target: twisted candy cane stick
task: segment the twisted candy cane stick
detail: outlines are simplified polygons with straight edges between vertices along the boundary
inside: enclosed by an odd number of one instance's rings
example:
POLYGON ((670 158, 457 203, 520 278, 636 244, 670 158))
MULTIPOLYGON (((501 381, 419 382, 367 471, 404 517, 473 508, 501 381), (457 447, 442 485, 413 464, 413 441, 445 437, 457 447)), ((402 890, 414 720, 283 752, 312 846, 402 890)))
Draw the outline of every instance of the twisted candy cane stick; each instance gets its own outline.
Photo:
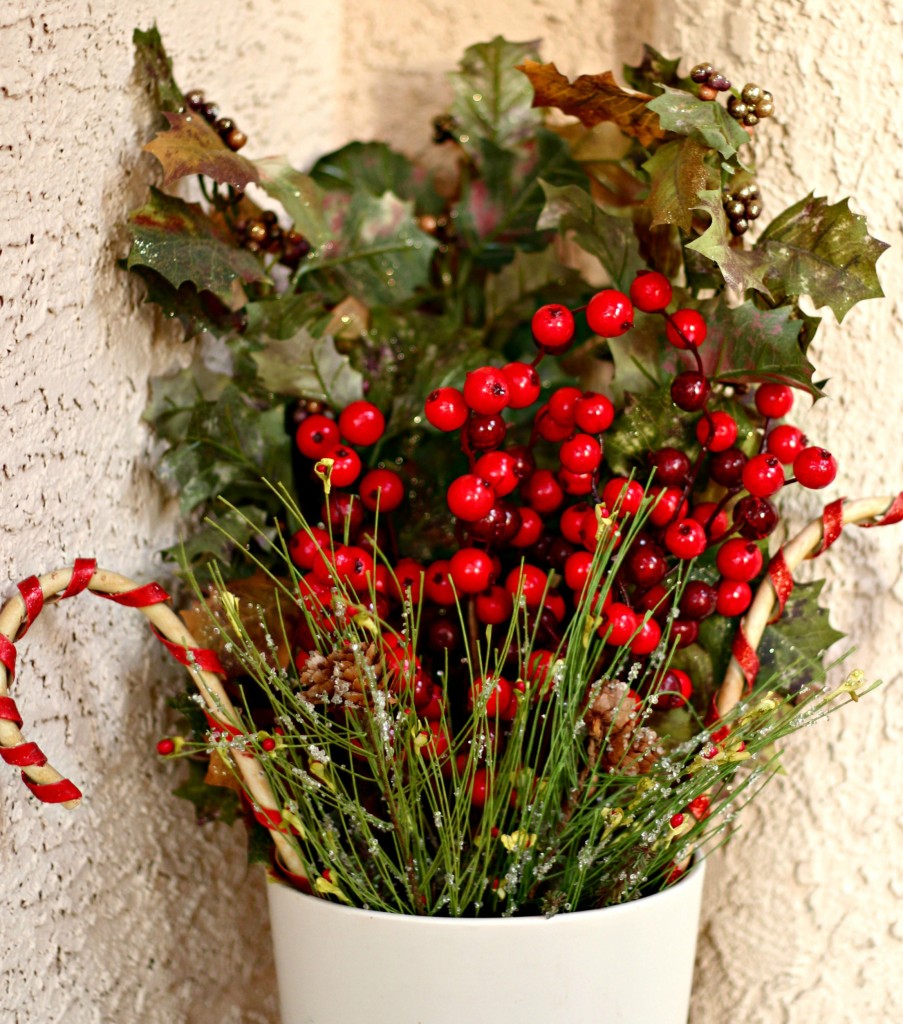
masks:
MULTIPOLYGON (((21 768, 23 781, 38 799, 73 809, 83 796, 76 786, 53 768, 35 743, 26 741, 20 729, 22 720, 14 700, 9 695, 9 684, 15 672, 16 641, 24 635, 46 603, 54 603, 87 590, 122 605, 139 609, 149 621, 154 632, 174 657, 185 666, 202 696, 212 728, 231 736, 245 733, 241 720, 224 689, 219 676, 224 674, 215 652, 200 647, 179 617, 168 607, 169 595, 156 583, 140 586, 127 578, 96 567, 94 560, 78 559, 72 568, 59 569, 40 577, 31 577, 18 585, 19 594, 10 599, 0 611, 0 759, 21 768)), ((253 753, 233 752, 233 759, 255 806, 255 817, 271 832, 280 862, 290 874, 302 880, 305 875, 303 864, 286 837, 283 818, 263 768, 253 753)))
POLYGON ((770 564, 768 574, 760 585, 746 614, 742 619, 735 638, 732 657, 721 686, 715 697, 715 718, 721 717, 728 713, 751 688, 758 670, 757 647, 777 605, 779 616, 793 587, 792 572, 807 558, 821 554, 837 539, 844 525, 852 523, 865 527, 890 525, 903 520, 903 493, 895 497, 889 496, 866 498, 846 503, 842 499, 827 506, 821 517, 812 521, 779 551, 770 564))

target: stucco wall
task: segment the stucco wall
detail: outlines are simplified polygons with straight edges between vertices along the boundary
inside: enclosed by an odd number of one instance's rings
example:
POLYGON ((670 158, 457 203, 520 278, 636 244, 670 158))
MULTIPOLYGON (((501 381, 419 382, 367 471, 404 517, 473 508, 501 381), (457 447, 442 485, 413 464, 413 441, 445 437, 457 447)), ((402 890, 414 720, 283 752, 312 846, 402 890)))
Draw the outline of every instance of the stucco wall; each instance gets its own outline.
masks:
MULTIPOLYGON (((900 227, 899 9, 891 0, 847 4, 761 0, 754 6, 700 0, 659 3, 505 0, 481 5, 419 0, 287 3, 271 0, 113 3, 52 0, 40 7, 10 1, 0 13, 0 255, 0 573, 10 582, 90 553, 112 568, 146 578, 159 572, 154 552, 173 537, 176 516, 147 471, 151 441, 139 421, 149 377, 180 357, 180 346, 144 308, 113 262, 122 251, 114 227, 142 195, 149 165, 136 156, 149 116, 132 79, 131 28, 157 19, 185 85, 202 85, 252 133, 253 154, 287 151, 299 162, 353 137, 385 137, 408 149, 422 148, 445 91, 443 73, 465 45, 501 31, 516 39, 544 37, 544 53, 568 73, 601 70, 637 56, 641 39, 693 61, 709 58, 736 80, 756 79, 775 93, 780 111, 761 136, 762 186, 772 211, 811 188, 835 200, 854 191, 876 234, 895 245, 879 266, 890 300, 857 308, 839 331, 827 322, 817 352, 832 395, 806 418, 806 428, 838 454, 843 481, 831 494, 893 491, 903 482, 900 227)), ((152 758, 166 694, 181 684, 136 615, 84 597, 45 615, 22 645, 19 704, 48 754, 88 795, 77 813, 37 807, 6 767, 0 785, 0 1017, 19 1024, 163 1024, 272 1024, 275 1007, 260 878, 248 885, 238 835, 193 829, 188 809, 169 795, 173 778, 152 758)), ((903 710, 900 686, 890 685, 847 715, 795 739, 784 779, 710 874, 693 1022, 877 1024, 903 1019, 899 787, 903 710)), ((850 532, 827 556, 837 621, 860 641, 857 665, 898 684, 903 592, 899 531, 850 532)))

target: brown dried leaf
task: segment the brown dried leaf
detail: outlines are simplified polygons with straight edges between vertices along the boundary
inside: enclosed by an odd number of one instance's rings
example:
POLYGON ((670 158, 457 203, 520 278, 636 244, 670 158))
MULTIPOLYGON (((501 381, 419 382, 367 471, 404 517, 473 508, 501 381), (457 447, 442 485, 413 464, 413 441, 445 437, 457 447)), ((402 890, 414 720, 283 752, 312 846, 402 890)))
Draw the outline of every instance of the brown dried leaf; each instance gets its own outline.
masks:
POLYGON ((608 121, 613 122, 626 134, 636 138, 644 146, 667 135, 660 125, 658 115, 648 109, 647 104, 654 97, 641 93, 630 92, 619 86, 611 72, 607 71, 597 75, 583 75, 571 82, 557 70, 554 64, 543 64, 533 61, 526 61, 517 67, 529 78, 534 90, 533 107, 556 107, 565 113, 575 116, 588 127, 608 121))
MULTIPOLYGON (((276 667, 283 669, 288 666, 291 657, 288 641, 294 636, 301 621, 301 614, 298 607, 290 603, 266 574, 258 570, 251 577, 230 581, 227 591, 238 599, 238 611, 243 625, 253 643, 271 665, 273 660, 266 641, 267 632, 276 644, 276 667)), ((196 602, 180 613, 183 620, 200 644, 217 652, 229 679, 245 674, 235 654, 226 650, 226 643, 234 637, 218 593, 213 590, 203 604, 196 602)))
POLYGON ((242 786, 235 774, 225 763, 219 753, 215 750, 210 753, 208 768, 204 780, 205 784, 230 789, 239 794, 243 792, 242 786))
POLYGON ((185 176, 202 174, 222 184, 229 185, 242 192, 249 183, 259 183, 260 178, 255 164, 228 148, 211 126, 198 113, 165 113, 164 115, 171 125, 170 129, 159 134, 143 148, 153 154, 164 169, 163 185, 167 186, 185 176))

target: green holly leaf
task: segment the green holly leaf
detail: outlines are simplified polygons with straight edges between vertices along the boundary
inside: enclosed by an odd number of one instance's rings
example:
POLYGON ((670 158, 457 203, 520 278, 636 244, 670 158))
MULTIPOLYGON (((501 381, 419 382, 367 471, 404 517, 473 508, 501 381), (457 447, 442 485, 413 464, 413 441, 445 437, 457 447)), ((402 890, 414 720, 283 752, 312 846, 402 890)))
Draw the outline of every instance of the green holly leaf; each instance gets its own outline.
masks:
POLYGON ((714 182, 714 169, 707 164, 706 159, 712 150, 691 138, 672 140, 659 147, 651 158, 642 165, 650 178, 650 190, 646 202, 652 213, 651 227, 663 224, 676 224, 682 231, 689 232, 693 219, 693 210, 697 205, 697 197, 714 182))
POLYGON ((658 114, 663 129, 682 135, 694 137, 707 147, 717 150, 726 161, 734 156, 744 144, 749 143, 749 137, 742 127, 730 115, 723 106, 716 102, 703 100, 681 89, 675 89, 665 85, 663 94, 648 102, 648 108, 658 114))
POLYGON ((165 51, 158 28, 154 25, 151 29, 144 31, 136 29, 133 34, 133 43, 135 47, 137 69, 153 91, 156 105, 161 112, 178 112, 185 107, 184 97, 172 74, 172 62, 165 51))
POLYGON ((816 398, 824 396, 820 386, 813 381, 814 368, 800 342, 802 322, 792 318, 792 309, 786 306, 773 309, 760 309, 750 301, 731 309, 721 302, 708 315, 708 333, 703 353, 705 370, 722 380, 750 383, 773 382, 803 389, 816 398))
POLYGON ((694 241, 686 245, 687 249, 696 252, 717 264, 726 284, 742 294, 752 288, 768 296, 772 295, 765 281, 771 282, 771 268, 769 258, 758 246, 752 250, 745 250, 731 234, 722 203, 722 194, 716 189, 701 192, 694 207, 709 214, 711 223, 704 233, 694 241))
POLYGON ((676 408, 670 398, 669 386, 667 384, 641 395, 628 395, 626 405, 603 438, 605 459, 614 474, 625 475, 638 467, 645 467, 647 452, 666 446, 672 446, 687 450, 695 444, 691 420, 676 408))
MULTIPOLYGON (((215 296, 208 291, 198 291, 194 284, 187 282, 176 288, 157 272, 147 267, 135 265, 131 271, 144 281, 146 289, 144 302, 157 306, 165 317, 179 320, 185 330, 185 340, 189 340, 204 331, 221 336, 241 329, 243 321, 241 312, 231 311, 215 296)), ((125 269, 125 260, 121 264, 125 269)))
POLYGON ((408 157, 381 142, 353 142, 338 150, 321 157, 310 171, 310 178, 325 191, 338 190, 349 192, 363 190, 378 198, 388 191, 403 199, 413 200, 419 213, 438 214, 444 209, 444 200, 434 189, 432 175, 414 167, 408 157))
POLYGON ((656 95, 662 92, 664 86, 678 88, 682 81, 677 73, 681 58, 671 59, 665 57, 648 44, 644 44, 642 60, 639 65, 632 66, 625 63, 622 67, 622 73, 626 83, 636 90, 642 92, 649 92, 656 95))
POLYGON ((485 286, 486 321, 488 326, 498 327, 501 322, 513 325, 531 317, 539 303, 536 297, 541 293, 552 291, 559 296, 576 294, 585 290, 586 286, 576 271, 563 265, 552 246, 534 252, 516 251, 513 260, 497 273, 487 275, 485 286))
POLYGON ((325 196, 319 185, 310 176, 293 169, 282 157, 261 159, 255 162, 262 188, 282 205, 293 224, 294 229, 303 235, 313 248, 319 248, 333 239, 334 234, 329 225, 324 210, 325 196))
POLYGON ((155 156, 164 170, 163 185, 167 186, 185 176, 202 174, 220 183, 229 185, 242 192, 250 183, 259 183, 259 173, 252 162, 226 146, 216 131, 198 114, 192 112, 182 113, 164 112, 165 117, 170 126, 169 130, 159 132, 153 140, 145 145, 144 150, 155 156))
POLYGON ((479 157, 479 140, 487 140, 500 148, 509 148, 530 135, 541 120, 541 114, 532 108, 533 92, 529 82, 517 69, 517 65, 536 55, 537 42, 509 42, 500 35, 488 42, 471 46, 465 51, 458 70, 449 75, 455 95, 450 112, 457 124, 458 140, 464 148, 479 157))
POLYGON ((267 281, 267 277, 259 261, 247 251, 237 248, 198 204, 190 204, 152 188, 149 202, 130 214, 128 222, 132 243, 126 262, 128 269, 138 266, 147 267, 161 275, 173 288, 178 289, 186 282, 193 284, 197 290, 211 292, 231 311, 239 308, 247 301, 243 285, 267 281))
POLYGON ((282 340, 265 338, 263 350, 253 354, 261 382, 266 389, 279 394, 321 401, 335 408, 343 408, 352 402, 363 398, 363 375, 353 368, 348 357, 338 351, 331 336, 316 337, 303 328, 290 338, 282 340))
POLYGON ((758 648, 760 662, 759 683, 777 689, 793 692, 807 684, 824 682, 826 677, 824 662, 825 651, 846 635, 830 626, 828 611, 817 602, 825 580, 810 583, 796 584, 780 619, 766 628, 758 648))
POLYGON ((614 376, 612 382, 613 395, 618 405, 622 405, 628 394, 639 395, 661 388, 665 381, 660 371, 667 348, 659 317, 638 313, 633 328, 623 336, 609 339, 607 343, 614 363, 614 376))
POLYGON ((848 198, 830 206, 825 198, 810 195, 785 211, 770 223, 756 244, 754 251, 760 254, 767 265, 766 282, 777 302, 802 295, 809 295, 816 307, 830 306, 839 323, 856 302, 866 299, 882 297, 883 293, 876 271, 876 261, 889 246, 869 235, 865 218, 850 211, 848 198))
POLYGON ((324 332, 316 329, 319 324, 325 327, 330 315, 325 308, 322 297, 314 292, 294 292, 288 291, 259 301, 248 303, 244 311, 247 318, 246 337, 255 338, 265 336, 280 340, 288 339, 305 327, 318 335, 324 332))
POLYGON ((637 271, 646 267, 640 255, 638 243, 630 221, 607 214, 597 206, 587 191, 575 185, 560 187, 541 182, 545 194, 546 204, 537 223, 538 229, 556 229, 563 233, 572 232, 575 242, 584 250, 599 259, 614 286, 626 292, 637 271))

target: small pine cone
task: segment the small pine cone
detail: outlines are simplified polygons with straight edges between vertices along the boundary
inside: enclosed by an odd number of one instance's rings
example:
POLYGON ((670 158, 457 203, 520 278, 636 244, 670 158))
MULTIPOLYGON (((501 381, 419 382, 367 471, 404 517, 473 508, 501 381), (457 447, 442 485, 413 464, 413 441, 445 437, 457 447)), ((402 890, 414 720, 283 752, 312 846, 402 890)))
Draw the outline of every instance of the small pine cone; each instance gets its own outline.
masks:
POLYGON ((313 703, 362 706, 368 702, 367 695, 374 684, 381 689, 382 683, 382 664, 379 649, 374 642, 356 651, 349 647, 334 650, 325 656, 317 652, 310 652, 299 674, 302 694, 313 703))
POLYGON ((618 682, 606 682, 585 715, 588 730, 590 759, 594 761, 599 758, 604 769, 627 775, 636 775, 648 772, 661 753, 657 735, 651 728, 640 726, 637 708, 626 684, 618 682))

